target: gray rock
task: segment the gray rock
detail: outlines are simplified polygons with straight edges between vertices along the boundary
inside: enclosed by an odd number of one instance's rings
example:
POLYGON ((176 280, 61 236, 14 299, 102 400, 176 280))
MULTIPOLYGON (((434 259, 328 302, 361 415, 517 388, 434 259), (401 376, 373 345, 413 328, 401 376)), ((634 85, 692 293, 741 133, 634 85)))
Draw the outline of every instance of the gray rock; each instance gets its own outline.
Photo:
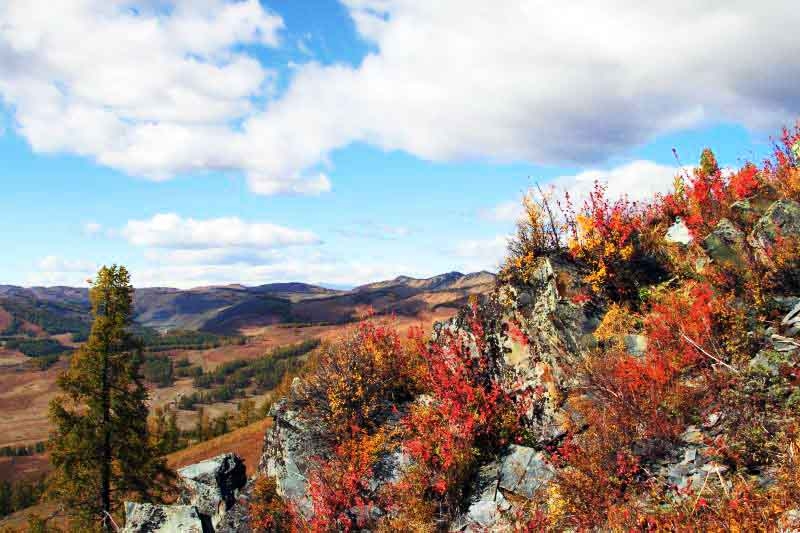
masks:
POLYGON ((185 505, 192 505, 196 507, 199 514, 208 517, 215 529, 235 502, 239 491, 247 484, 245 465, 241 459, 232 453, 228 453, 184 468, 178 471, 183 488, 178 503, 185 505))
POLYGON ((760 189, 756 194, 750 197, 731 204, 731 217, 735 222, 744 226, 752 226, 758 219, 764 215, 766 211, 779 196, 776 190, 768 185, 760 189))
POLYGON ((503 522, 502 517, 504 512, 510 509, 511 505, 499 489, 500 463, 494 462, 481 468, 475 490, 476 495, 473 499, 466 513, 456 518, 451 525, 450 530, 455 531, 473 532, 484 531, 496 531, 503 522))
POLYGON ((702 246, 711 259, 717 263, 725 265, 740 266, 744 266, 743 256, 745 248, 745 236, 730 220, 722 218, 718 223, 714 229, 702 242, 702 246))
POLYGON ((686 429, 682 435, 681 434, 681 439, 685 442, 689 444, 699 444, 703 442, 703 434, 696 426, 690 425, 686 429))
POLYGON ((502 460, 500 471, 500 487, 530 499, 539 489, 550 481, 554 474, 553 468, 544 460, 544 454, 528 447, 511 445, 509 452, 502 460))
POLYGON ((639 357, 645 355, 647 348, 647 337, 643 335, 625 335, 624 342, 626 349, 630 354, 639 357))
POLYGON ((182 505, 156 505, 144 503, 125 502, 126 523, 121 533, 204 533, 210 529, 204 528, 202 519, 194 506, 182 505))
POLYGON ((521 291, 517 298, 517 305, 521 307, 530 305, 533 300, 532 294, 528 291, 521 291))
POLYGON ((727 466, 719 463, 713 462, 703 465, 701 468, 702 471, 707 472, 714 474, 718 474, 726 472, 730 468, 727 466))
POLYGON ((707 429, 712 428, 723 418, 723 414, 720 412, 711 412, 702 423, 703 427, 707 429))
POLYGON ((792 338, 791 338, 776 334, 772 334, 770 338, 774 350, 780 352, 792 352, 796 351, 800 349, 800 342, 792 338))
MULTIPOLYGON (((788 363, 788 356, 795 350, 786 350, 782 351, 778 350, 762 349, 748 362, 748 367, 751 371, 762 372, 775 376, 779 374, 781 364, 788 363)), ((778 345, 781 345, 780 340, 778 345)))
POLYGON ((791 336, 796 336, 800 331, 800 303, 797 303, 793 308, 781 321, 781 325, 786 331, 786 335, 791 336))
POLYGON ((761 252, 759 256, 763 262, 768 263, 769 259, 766 251, 774 245, 778 238, 800 237, 800 204, 792 200, 785 199, 774 202, 766 211, 763 217, 757 222, 748 238, 750 245, 761 252))
POLYGON ((299 512, 306 518, 310 518, 313 513, 312 501, 308 492, 308 482, 306 476, 310 461, 315 451, 310 433, 294 412, 287 408, 285 401, 277 402, 273 410, 273 425, 265 435, 264 451, 259 466, 259 472, 275 479, 278 494, 296 506, 299 512))
POLYGON ((694 464, 697 457, 697 448, 687 448, 685 451, 683 463, 686 464, 694 464))

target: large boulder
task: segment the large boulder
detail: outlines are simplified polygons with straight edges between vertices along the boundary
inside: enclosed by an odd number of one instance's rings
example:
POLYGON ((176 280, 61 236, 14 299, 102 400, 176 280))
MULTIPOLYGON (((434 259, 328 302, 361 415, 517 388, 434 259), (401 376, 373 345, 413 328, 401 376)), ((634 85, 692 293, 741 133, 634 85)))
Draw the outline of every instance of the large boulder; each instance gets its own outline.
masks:
POLYGON ((195 506, 201 515, 209 517, 212 525, 216 528, 228 511, 236 502, 239 490, 245 487, 247 480, 245 465, 241 458, 234 454, 227 453, 199 463, 182 468, 178 472, 183 490, 179 498, 179 504, 195 506))
POLYGON ((713 261, 724 266, 730 266, 741 267, 745 266, 746 240, 744 233, 740 230, 729 220, 724 218, 719 221, 714 229, 710 234, 706 236, 702 243, 702 247, 713 261))
POLYGON ((146 503, 125 502, 126 523, 120 532, 125 533, 207 533, 214 530, 209 528, 208 523, 204 525, 203 520, 197 511, 196 507, 187 505, 157 505, 146 503))
POLYGON ((551 465, 547 462, 543 453, 525 446, 511 445, 508 453, 503 459, 501 463, 499 487, 508 491, 529 499, 552 479, 554 471, 551 465))
POLYGON ((312 433, 300 419, 297 413, 290 409, 286 400, 281 400, 273 405, 270 414, 273 418, 273 424, 265 435, 263 453, 258 467, 259 473, 275 479, 277 493, 293 505, 306 518, 311 518, 313 510, 306 474, 315 451, 315 444, 312 433))
POLYGON ((763 186, 757 193, 747 198, 738 201, 731 204, 731 217, 734 222, 744 227, 750 227, 759 220, 766 212, 769 207, 778 199, 779 195, 777 191, 771 186, 763 186))
POLYGON ((800 203, 787 199, 774 202, 766 211, 763 217, 758 220, 748 238, 750 245, 760 252, 761 261, 769 262, 769 252, 781 239, 794 238, 800 238, 800 203))
POLYGON ((490 531, 494 528, 505 527, 506 525, 503 514, 511 509, 511 505, 499 488, 500 470, 501 466, 499 462, 493 462, 481 468, 475 484, 474 496, 467 511, 453 521, 450 527, 451 531, 475 532, 490 531))
POLYGON ((509 531, 508 513, 513 511, 515 505, 513 501, 530 500, 541 490, 545 488, 554 476, 554 469, 546 460, 543 453, 526 446, 511 445, 505 454, 499 459, 481 468, 473 490, 474 496, 466 512, 454 520, 450 531, 476 532, 509 531))

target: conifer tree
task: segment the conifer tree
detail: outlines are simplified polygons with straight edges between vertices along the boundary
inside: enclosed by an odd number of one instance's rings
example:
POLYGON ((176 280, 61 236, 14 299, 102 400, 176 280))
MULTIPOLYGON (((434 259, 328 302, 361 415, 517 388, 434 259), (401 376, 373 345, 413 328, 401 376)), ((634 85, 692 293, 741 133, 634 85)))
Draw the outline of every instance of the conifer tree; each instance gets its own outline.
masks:
POLYGON ((130 333, 133 307, 133 290, 128 272, 124 266, 115 266, 100 268, 90 292, 94 322, 88 340, 74 355, 69 368, 58 380, 62 395, 50 403, 50 416, 54 429, 50 441, 51 459, 54 469, 50 487, 51 496, 60 501, 67 512, 81 524, 84 530, 95 529, 112 530, 111 517, 125 499, 134 496, 148 500, 158 500, 174 478, 156 447, 149 441, 147 423, 147 394, 140 372, 142 360, 141 345, 130 333))

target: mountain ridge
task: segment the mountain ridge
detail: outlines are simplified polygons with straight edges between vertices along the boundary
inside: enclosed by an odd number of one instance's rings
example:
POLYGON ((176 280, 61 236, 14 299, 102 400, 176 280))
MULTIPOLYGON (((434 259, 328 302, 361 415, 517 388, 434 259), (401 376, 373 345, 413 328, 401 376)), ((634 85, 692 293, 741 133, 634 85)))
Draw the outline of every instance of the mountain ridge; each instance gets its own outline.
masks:
MULTIPOLYGON (((384 314, 414 315, 443 306, 457 308, 465 302, 469 294, 487 292, 494 284, 494 274, 484 271, 465 274, 453 271, 426 278, 403 276, 358 286, 348 290, 340 290, 303 282, 280 282, 251 286, 237 284, 202 286, 185 289, 169 287, 147 287, 135 289, 135 321, 141 325, 160 330, 186 329, 227 334, 236 333, 243 329, 281 323, 346 323, 369 311, 384 314)), ((90 305, 87 288, 63 286, 32 286, 0 285, 0 308, 10 313, 20 324, 37 323, 48 333, 77 332, 82 321, 88 327, 90 305), (70 320, 67 325, 60 324, 66 316, 70 320)))

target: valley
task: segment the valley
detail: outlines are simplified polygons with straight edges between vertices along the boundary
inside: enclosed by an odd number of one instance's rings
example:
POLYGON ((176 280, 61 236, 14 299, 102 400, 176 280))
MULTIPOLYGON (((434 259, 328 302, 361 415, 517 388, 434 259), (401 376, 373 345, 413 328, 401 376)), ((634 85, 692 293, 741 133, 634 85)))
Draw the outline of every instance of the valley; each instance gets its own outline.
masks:
MULTIPOLYGON (((279 348, 314 341, 332 341, 342 336, 362 316, 373 313, 390 317, 402 332, 415 325, 428 329, 433 322, 449 319, 471 294, 487 293, 494 285, 494 276, 486 272, 466 275, 452 273, 427 279, 399 278, 340 292, 298 283, 276 284, 253 288, 238 286, 200 288, 184 291, 173 289, 142 289, 136 291, 136 328, 145 340, 146 360, 157 360, 162 364, 153 371, 169 374, 162 384, 148 381, 151 409, 174 409, 179 430, 189 432, 198 424, 198 407, 211 421, 225 414, 235 417, 241 399, 250 399, 258 407, 271 397, 271 392, 250 383, 237 390, 235 397, 221 401, 210 400, 181 409, 181 401, 194 394, 208 394, 218 386, 198 387, 194 376, 180 374, 187 371, 209 375, 225 364, 260 361, 279 348)), ((60 287, 27 289, 5 286, 0 288, 0 413, 0 448, 33 445, 49 438, 48 405, 58 394, 57 377, 68 365, 71 351, 78 347, 88 332, 90 312, 87 290, 60 287), (56 353, 30 356, 34 348, 58 346, 56 353)), ((49 467, 43 455, 0 458, 0 481, 39 478, 49 467)))

